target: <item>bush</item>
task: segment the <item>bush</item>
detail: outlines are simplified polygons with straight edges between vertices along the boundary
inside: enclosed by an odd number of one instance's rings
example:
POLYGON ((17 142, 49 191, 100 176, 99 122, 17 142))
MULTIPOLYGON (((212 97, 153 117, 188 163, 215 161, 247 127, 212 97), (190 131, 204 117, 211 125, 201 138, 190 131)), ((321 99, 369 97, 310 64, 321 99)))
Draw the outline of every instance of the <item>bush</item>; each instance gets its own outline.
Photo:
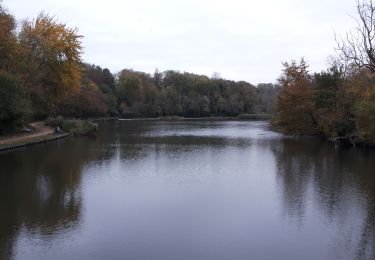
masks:
POLYGON ((64 131, 74 135, 93 135, 96 133, 97 129, 97 124, 94 123, 89 120, 73 119, 62 119, 64 118, 60 116, 56 118, 48 118, 45 123, 47 125, 55 128, 59 127, 64 131))
POLYGON ((61 129, 64 121, 64 118, 61 116, 59 116, 56 118, 49 117, 45 122, 45 124, 51 127, 57 128, 55 127, 61 127, 61 129))

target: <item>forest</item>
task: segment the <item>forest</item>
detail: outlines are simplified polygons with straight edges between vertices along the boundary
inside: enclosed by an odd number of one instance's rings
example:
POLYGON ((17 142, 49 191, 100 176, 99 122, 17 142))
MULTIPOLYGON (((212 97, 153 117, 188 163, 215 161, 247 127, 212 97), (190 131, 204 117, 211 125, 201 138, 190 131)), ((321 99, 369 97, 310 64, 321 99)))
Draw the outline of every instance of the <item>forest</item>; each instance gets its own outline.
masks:
POLYGON ((342 38, 337 37, 336 56, 331 57, 330 67, 325 71, 318 73, 313 73, 309 71, 307 62, 302 58, 299 62, 295 61, 284 63, 284 68, 279 80, 280 91, 277 103, 277 109, 273 123, 286 133, 293 134, 310 134, 319 135, 331 141, 345 143, 353 146, 375 144, 375 20, 375 7, 372 0, 357 1, 357 27, 342 38))
POLYGON ((236 116, 244 114, 271 114, 275 111, 278 86, 271 84, 261 84, 256 87, 245 81, 238 82, 222 79, 217 72, 212 77, 171 70, 160 72, 156 69, 153 74, 124 69, 116 73, 97 65, 85 63, 82 59, 83 48, 81 43, 82 37, 76 28, 70 28, 53 17, 43 12, 34 19, 27 20, 18 25, 15 17, 1 4, 0 12, 0 134, 7 134, 32 121, 61 116, 68 118, 121 117, 126 118, 176 116, 187 117, 236 116))
POLYGON ((330 58, 329 68, 324 71, 316 73, 309 71, 309 65, 304 59, 284 63, 282 73, 276 84, 260 84, 256 86, 244 81, 238 82, 221 78, 220 73, 214 73, 211 77, 172 70, 161 72, 157 70, 152 74, 126 69, 114 73, 107 69, 97 65, 85 63, 82 59, 83 49, 81 36, 76 28, 71 28, 42 11, 35 19, 26 20, 18 24, 15 17, 0 3, 0 135, 8 134, 33 121, 60 116, 67 118, 87 118, 110 117, 135 118, 177 116, 189 118, 208 117, 240 117, 244 115, 273 115, 272 124, 284 133, 296 135, 306 134, 319 135, 331 141, 353 144, 375 144, 375 10, 372 0, 366 0, 357 2, 357 26, 352 32, 341 38, 337 37, 336 55, 330 58))

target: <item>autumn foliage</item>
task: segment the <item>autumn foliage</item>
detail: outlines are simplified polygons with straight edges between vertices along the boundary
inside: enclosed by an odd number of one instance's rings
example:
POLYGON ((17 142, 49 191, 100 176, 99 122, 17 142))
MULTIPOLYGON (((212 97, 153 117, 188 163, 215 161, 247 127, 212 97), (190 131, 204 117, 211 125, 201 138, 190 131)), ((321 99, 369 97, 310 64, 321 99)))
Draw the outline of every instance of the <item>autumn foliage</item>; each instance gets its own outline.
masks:
POLYGON ((278 126, 287 133, 294 134, 318 134, 334 141, 340 140, 352 145, 361 144, 367 144, 375 142, 375 78, 373 73, 365 69, 356 70, 346 76, 341 69, 335 66, 326 71, 320 73, 310 74, 307 70, 307 64, 302 60, 298 65, 294 60, 291 64, 285 63, 283 73, 279 81, 281 89, 277 105, 277 113, 274 118, 273 123, 278 126))
POLYGON ((289 64, 285 63, 282 75, 279 80, 281 89, 277 105, 277 113, 274 119, 274 123, 286 132, 293 134, 319 134, 333 141, 343 141, 354 146, 358 144, 375 144, 375 76, 374 41, 375 7, 371 1, 358 1, 357 9, 359 17, 357 30, 356 34, 348 34, 347 42, 343 41, 338 44, 339 57, 328 70, 313 74, 309 73, 304 59, 299 63, 293 62, 289 64))
POLYGON ((70 28, 44 13, 40 13, 35 19, 23 21, 18 31, 16 27, 15 18, 0 4, 0 74, 1 80, 0 91, 0 101, 2 109, 2 116, 0 120, 0 132, 6 132, 24 123, 30 118, 43 118, 59 112, 59 105, 65 98, 80 93, 82 64, 81 57, 82 49, 80 39, 76 29, 70 28))
POLYGON ((40 13, 35 20, 27 21, 23 22, 18 38, 22 53, 21 60, 23 65, 20 70, 29 91, 30 96, 35 108, 40 115, 45 115, 47 111, 56 111, 56 101, 72 93, 79 92, 81 75, 81 51, 82 49, 80 39, 82 37, 77 34, 77 30, 69 28, 64 24, 58 22, 44 13, 40 13))
POLYGON ((314 93, 312 80, 307 69, 308 67, 304 60, 301 60, 299 64, 293 60, 290 64, 285 62, 283 73, 279 80, 281 89, 281 91, 278 97, 278 114, 275 123, 283 127, 286 132, 291 133, 310 133, 315 132, 317 128, 317 124, 313 114, 314 110, 313 97, 314 93))
POLYGON ((76 28, 72 28, 43 12, 34 19, 24 20, 17 29, 15 18, 2 6, 0 2, 0 106, 2 110, 0 114, 0 134, 8 132, 27 123, 29 119, 40 120, 50 117, 62 116, 83 118, 90 117, 120 116, 129 118, 142 117, 175 116, 194 117, 217 116, 234 116, 258 113, 272 113, 275 109, 276 95, 278 88, 272 84, 265 84, 258 88, 244 81, 237 82, 223 79, 216 72, 212 78, 206 76, 171 70, 161 72, 157 70, 153 75, 127 69, 122 70, 118 73, 114 74, 107 69, 99 66, 83 63, 81 57, 83 48, 81 43, 82 37, 76 28))

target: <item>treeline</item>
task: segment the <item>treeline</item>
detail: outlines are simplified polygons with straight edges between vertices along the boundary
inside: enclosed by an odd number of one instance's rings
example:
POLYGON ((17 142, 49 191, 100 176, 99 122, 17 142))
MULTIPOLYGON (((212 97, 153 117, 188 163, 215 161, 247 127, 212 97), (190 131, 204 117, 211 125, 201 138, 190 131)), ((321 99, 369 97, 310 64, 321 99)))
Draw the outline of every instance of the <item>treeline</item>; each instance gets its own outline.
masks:
POLYGON ((115 89, 119 104, 119 111, 122 117, 147 116, 174 116, 195 117, 218 116, 235 116, 246 113, 272 113, 275 102, 274 98, 272 104, 267 103, 267 101, 262 95, 271 91, 277 91, 277 87, 270 85, 263 85, 258 88, 244 81, 236 82, 219 78, 210 78, 206 76, 187 73, 182 73, 174 71, 166 71, 162 73, 156 71, 152 76, 141 72, 137 72, 129 70, 123 70, 117 76, 115 89))
POLYGON ((332 60, 329 70, 318 73, 312 73, 308 71, 308 66, 303 59, 299 62, 285 63, 282 75, 279 80, 281 90, 277 104, 277 114, 274 119, 274 124, 282 128, 285 132, 295 134, 320 134, 333 141, 342 141, 351 145, 362 144, 375 144, 375 26, 375 6, 372 1, 358 2, 357 9, 359 17, 357 31, 346 36, 344 40, 338 40, 338 57, 332 60))
POLYGON ((164 72, 155 71, 153 75, 126 69, 114 74, 107 69, 99 66, 84 63, 81 58, 82 51, 81 38, 76 29, 70 28, 44 13, 40 13, 36 19, 24 21, 18 28, 14 17, 0 3, 0 134, 10 132, 32 120, 39 120, 58 116, 82 118, 115 116, 131 118, 136 117, 178 116, 191 117, 222 116, 237 116, 241 114, 270 114, 274 112, 278 87, 272 84, 261 84, 256 87, 244 81, 237 82, 223 79, 216 74, 211 78, 206 76, 169 70, 164 72))
POLYGON ((260 84, 256 87, 244 81, 237 82, 218 78, 210 78, 206 76, 170 70, 161 73, 156 70, 153 75, 142 72, 125 69, 114 75, 107 69, 103 69, 99 66, 87 64, 83 64, 82 77, 80 95, 71 96, 59 105, 58 113, 64 116, 86 117, 107 116, 119 116, 125 118, 170 116, 196 117, 219 116, 237 116, 241 114, 271 114, 275 111, 278 86, 271 84, 260 84))

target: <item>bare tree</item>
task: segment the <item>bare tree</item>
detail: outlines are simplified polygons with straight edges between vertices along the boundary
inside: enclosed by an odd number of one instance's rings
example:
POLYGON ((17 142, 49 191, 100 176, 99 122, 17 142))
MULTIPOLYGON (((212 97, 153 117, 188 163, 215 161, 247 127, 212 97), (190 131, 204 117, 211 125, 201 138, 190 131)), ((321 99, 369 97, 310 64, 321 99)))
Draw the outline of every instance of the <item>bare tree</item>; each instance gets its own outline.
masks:
POLYGON ((339 52, 339 56, 345 63, 349 63, 359 68, 366 68, 375 73, 375 8, 374 4, 372 0, 357 0, 357 12, 360 18, 355 18, 357 25, 355 28, 354 32, 350 32, 346 34, 345 38, 336 39, 337 45, 337 51, 339 52))
POLYGON ((336 56, 338 55, 332 55, 327 58, 327 63, 329 66, 329 68, 335 68, 340 74, 343 78, 346 78, 351 76, 356 71, 357 67, 353 62, 349 61, 346 59, 342 59, 341 57, 342 55, 336 56))
POLYGON ((221 79, 222 78, 220 73, 216 71, 212 74, 211 78, 215 80, 221 79))

